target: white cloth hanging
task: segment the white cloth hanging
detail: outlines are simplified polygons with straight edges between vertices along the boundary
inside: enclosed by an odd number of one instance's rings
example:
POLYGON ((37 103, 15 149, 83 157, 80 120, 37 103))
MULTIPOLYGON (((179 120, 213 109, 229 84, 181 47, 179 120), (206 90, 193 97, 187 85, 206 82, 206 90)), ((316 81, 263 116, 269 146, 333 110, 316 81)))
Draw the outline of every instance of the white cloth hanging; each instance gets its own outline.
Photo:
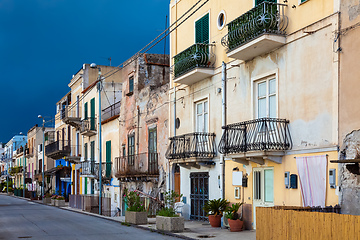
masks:
POLYGON ((296 161, 300 183, 301 194, 302 196, 303 206, 318 206, 325 207, 326 193, 326 179, 327 159, 326 155, 321 155, 317 156, 301 157, 296 157, 296 161))

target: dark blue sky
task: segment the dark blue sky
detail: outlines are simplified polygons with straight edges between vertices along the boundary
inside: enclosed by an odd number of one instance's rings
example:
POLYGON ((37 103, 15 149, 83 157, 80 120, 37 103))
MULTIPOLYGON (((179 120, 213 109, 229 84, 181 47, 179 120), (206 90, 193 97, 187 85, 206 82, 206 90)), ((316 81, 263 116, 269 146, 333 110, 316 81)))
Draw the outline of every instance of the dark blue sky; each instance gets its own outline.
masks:
MULTIPOLYGON (((0 0, 0 75, 1 85, 0 100, 1 104, 0 121, 0 142, 6 143, 12 136, 21 132, 25 133, 36 123, 41 124, 41 119, 36 118, 39 114, 53 118, 55 113, 55 104, 70 90, 67 85, 73 76, 81 67, 83 63, 95 63, 103 65, 109 65, 107 58, 112 57, 112 66, 117 66, 137 52, 165 29, 165 20, 169 7, 169 0, 148 0, 132 1, 108 0, 0 0)), ((156 48, 151 50, 152 53, 163 53, 164 42, 161 42, 156 48)))

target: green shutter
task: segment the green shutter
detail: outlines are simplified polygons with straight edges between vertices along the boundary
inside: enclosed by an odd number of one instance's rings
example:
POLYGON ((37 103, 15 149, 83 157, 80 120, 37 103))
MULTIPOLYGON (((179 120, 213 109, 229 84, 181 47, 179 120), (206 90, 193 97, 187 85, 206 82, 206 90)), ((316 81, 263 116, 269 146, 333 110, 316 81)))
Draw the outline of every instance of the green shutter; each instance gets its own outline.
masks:
POLYGON ((195 23, 196 34, 195 38, 196 43, 209 43, 209 14, 207 14, 204 16, 195 23))
POLYGON ((107 178, 110 177, 111 173, 111 141, 107 141, 106 144, 106 176, 107 178))
POLYGON ((84 194, 87 194, 87 177, 85 177, 85 190, 84 194))
POLYGON ((87 101, 84 105, 84 118, 85 120, 88 119, 88 105, 87 101))
POLYGON ((91 113, 90 118, 91 116, 90 122, 91 130, 95 130, 95 98, 92 98, 90 101, 90 112, 91 110, 90 115, 91 113))
MULTIPOLYGON (((261 3, 266 1, 267 2, 271 2, 276 3, 276 0, 256 0, 255 3, 255 5, 257 5, 261 3)), ((304 1, 306 0, 301 0, 304 1)))

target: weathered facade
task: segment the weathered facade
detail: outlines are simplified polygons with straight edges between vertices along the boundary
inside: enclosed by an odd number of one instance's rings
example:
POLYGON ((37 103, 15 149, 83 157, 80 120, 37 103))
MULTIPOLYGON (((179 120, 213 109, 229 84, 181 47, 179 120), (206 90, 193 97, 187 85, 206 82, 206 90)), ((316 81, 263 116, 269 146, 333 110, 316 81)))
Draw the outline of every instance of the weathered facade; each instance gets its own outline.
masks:
MULTIPOLYGON (((299 4, 299 1, 289 1, 285 4, 274 1, 247 1, 241 4, 234 1, 221 2, 217 1, 207 2, 184 23, 171 34, 171 56, 173 60, 170 99, 177 99, 170 105, 170 132, 171 140, 167 155, 172 165, 173 174, 171 188, 180 188, 180 192, 187 198, 183 213, 187 218, 198 219, 206 218, 202 208, 205 200, 223 197, 233 203, 244 202, 243 209, 246 228, 256 228, 255 210, 257 206, 269 206, 280 205, 299 206, 307 204, 302 195, 299 161, 321 158, 322 172, 322 206, 334 205, 338 203, 338 189, 329 183, 329 169, 337 170, 337 164, 329 161, 337 158, 338 134, 338 80, 339 56, 336 32, 339 26, 339 7, 336 1, 315 1, 309 0, 299 4), (222 62, 227 64, 222 68, 222 62)), ((170 1, 171 23, 184 14, 197 1, 170 1)))
POLYGON ((126 206, 122 196, 124 189, 137 190, 155 198, 165 191, 167 182, 166 175, 168 168, 167 161, 164 155, 166 150, 168 131, 168 100, 169 78, 169 59, 168 55, 153 54, 145 54, 143 55, 133 56, 131 59, 124 63, 124 67, 120 70, 122 86, 122 98, 120 104, 120 111, 119 116, 115 124, 117 125, 119 140, 118 151, 115 159, 116 173, 120 186, 120 200, 122 204, 121 208, 124 215, 126 206))
POLYGON ((337 50, 340 54, 339 78, 339 139, 340 151, 339 155, 340 165, 339 169, 340 201, 343 213, 360 215, 360 173, 359 169, 360 155, 360 125, 359 121, 360 115, 360 109, 357 104, 360 100, 360 97, 357 90, 359 75, 360 77, 360 70, 358 67, 358 57, 360 53, 360 48, 358 47, 360 43, 359 35, 360 33, 360 5, 359 1, 351 0, 342 0, 340 7, 341 16, 339 28, 336 32, 337 40, 341 44, 337 50))

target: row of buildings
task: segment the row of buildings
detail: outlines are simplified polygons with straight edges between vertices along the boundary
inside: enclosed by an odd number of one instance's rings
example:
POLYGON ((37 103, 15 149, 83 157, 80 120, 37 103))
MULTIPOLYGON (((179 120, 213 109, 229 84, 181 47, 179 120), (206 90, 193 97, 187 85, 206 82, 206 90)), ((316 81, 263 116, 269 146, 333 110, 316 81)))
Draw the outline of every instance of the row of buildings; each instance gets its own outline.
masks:
MULTIPOLYGON (((210 0, 171 0, 170 5, 170 21, 172 28, 170 35, 170 56, 158 54, 137 54, 118 67, 100 66, 86 64, 73 76, 68 85, 71 90, 56 104, 55 129, 45 129, 45 148, 48 182, 47 190, 51 188, 64 195, 99 195, 99 189, 108 200, 108 208, 114 210, 118 207, 124 211, 126 207, 122 197, 124 189, 136 189, 149 198, 161 198, 165 190, 174 190, 183 194, 183 216, 188 219, 202 220, 207 217, 202 208, 206 200, 223 197, 232 202, 244 202, 242 211, 247 229, 256 228, 256 207, 280 205, 291 206, 326 206, 340 204, 343 213, 360 214, 359 170, 360 110, 356 103, 360 96, 356 93, 360 74, 356 59, 360 50, 357 44, 360 23, 358 2, 350 0, 297 0, 275 1, 250 0, 241 2, 210 0)), ((36 183, 36 174, 41 172, 42 128, 36 126, 28 131, 25 155, 29 157, 27 172, 32 180, 32 184, 36 183)), ((17 155, 7 156, 17 161, 22 154, 20 149, 17 155)), ((12 150, 16 150, 15 140, 11 140, 12 150)))

